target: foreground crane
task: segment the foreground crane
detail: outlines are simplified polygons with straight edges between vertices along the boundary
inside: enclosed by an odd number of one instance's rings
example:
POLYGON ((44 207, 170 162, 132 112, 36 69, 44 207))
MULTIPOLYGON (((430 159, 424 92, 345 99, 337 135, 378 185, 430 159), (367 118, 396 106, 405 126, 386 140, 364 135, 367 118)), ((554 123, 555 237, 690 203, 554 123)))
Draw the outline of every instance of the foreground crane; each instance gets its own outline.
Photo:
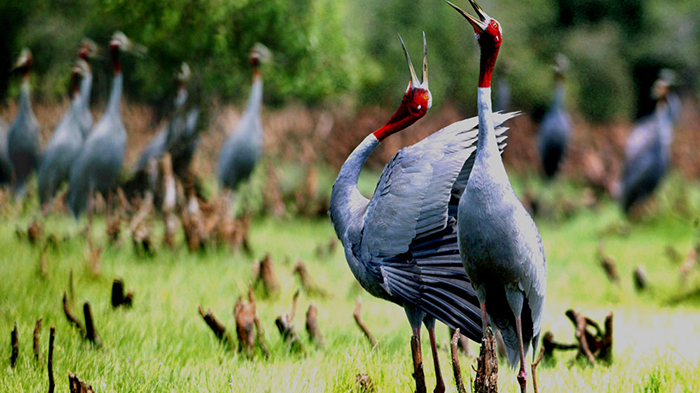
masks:
POLYGON ((87 210, 93 192, 98 192, 109 195, 116 185, 123 162, 125 152, 127 135, 121 117, 121 102, 123 78, 119 56, 121 52, 133 52, 137 54, 145 52, 145 48, 134 44, 122 32, 115 32, 110 41, 110 50, 113 63, 113 80, 110 96, 105 113, 90 133, 80 154, 73 164, 70 173, 68 203, 73 214, 77 218, 87 210))
POLYGON ((72 71, 72 81, 71 106, 56 128, 47 146, 44 151, 37 175, 40 205, 48 212, 49 205, 62 183, 68 179, 73 162, 79 154, 83 144, 83 136, 88 134, 84 128, 86 124, 82 120, 84 106, 83 95, 81 91, 81 77, 85 78, 89 71, 89 65, 79 57, 72 71))
POLYGON ((502 41, 501 25, 485 13, 474 0, 469 0, 479 18, 474 17, 449 3, 472 24, 481 51, 480 70, 477 96, 479 121, 478 140, 475 159, 472 171, 459 203, 458 220, 459 249, 464 267, 480 302, 484 331, 489 321, 502 333, 510 365, 515 368, 520 361, 520 369, 517 377, 522 393, 526 391, 527 373, 525 367, 525 356, 531 344, 534 354, 539 339, 546 284, 546 267, 544 251, 538 229, 512 188, 499 153, 495 125, 497 118, 491 111, 491 78, 502 41))
POLYGON ((227 138, 221 150, 218 160, 218 177, 220 186, 228 190, 233 194, 241 182, 249 178, 262 154, 263 132, 261 115, 263 84, 259 69, 259 65, 264 51, 254 48, 250 57, 250 61, 253 68, 253 77, 252 88, 246 108, 236 128, 227 138))
POLYGON ((556 57, 555 72, 556 85, 551 106, 545 114, 539 128, 538 143, 538 148, 542 167, 546 178, 551 179, 555 176, 559 169, 560 164, 566 152, 571 133, 572 123, 569 113, 565 106, 565 72, 568 68, 568 61, 565 56, 560 54, 556 57))
MULTIPOLYGON (((433 102, 428 86, 427 51, 424 37, 423 78, 418 80, 405 47, 411 78, 399 108, 384 126, 367 136, 345 161, 333 186, 329 212, 336 233, 343 245, 350 269, 363 288, 376 297, 390 301, 404 308, 413 332, 411 340, 415 360, 420 358, 420 334, 421 322, 428 329, 437 379, 436 393, 445 390, 439 366, 434 329, 436 318, 453 328, 460 328, 463 334, 476 341, 481 339, 481 320, 476 299, 460 261, 456 236, 456 207, 470 173, 476 141, 478 119, 472 118, 455 123, 435 133, 418 143, 399 151, 384 169, 371 201, 361 195, 357 187, 359 175, 366 160, 385 138, 406 128, 424 116, 433 102)), ((422 363, 413 363, 418 392, 425 392, 422 363)), ((514 114, 495 116, 498 126, 514 114)), ((504 128, 499 128, 496 132, 502 143, 504 128)))
POLYGON ((664 79, 660 79, 655 82, 652 93, 657 102, 654 113, 640 121, 632 131, 626 143, 624 168, 621 181, 620 203, 624 212, 629 215, 633 206, 649 197, 655 190, 663 179, 668 170, 670 162, 670 149, 673 137, 673 126, 677 115, 674 108, 669 84, 664 79))
POLYGON ((8 154, 13 169, 13 192, 16 198, 21 200, 26 192, 26 184, 31 174, 36 170, 39 160, 39 147, 40 129, 32 108, 30 94, 30 75, 33 59, 30 49, 23 49, 15 66, 15 70, 22 73, 23 79, 19 101, 19 108, 14 120, 8 131, 8 138, 7 142, 8 154))

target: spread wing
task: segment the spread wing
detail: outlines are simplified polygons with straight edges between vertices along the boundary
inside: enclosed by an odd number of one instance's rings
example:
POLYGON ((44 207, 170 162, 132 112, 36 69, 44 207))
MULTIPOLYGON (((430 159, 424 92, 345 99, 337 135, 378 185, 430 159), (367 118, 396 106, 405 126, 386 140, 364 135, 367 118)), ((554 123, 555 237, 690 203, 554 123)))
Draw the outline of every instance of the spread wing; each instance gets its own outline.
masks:
MULTIPOLYGON (((474 156, 478 134, 478 118, 470 118, 453 124, 433 134, 420 142, 399 151, 383 171, 364 218, 360 252, 363 260, 371 260, 377 258, 391 258, 409 251, 409 246, 416 240, 439 232, 446 228, 450 211, 450 202, 455 200, 453 195, 466 186, 473 162, 470 158, 474 156)), ((505 121, 517 115, 517 112, 506 114, 494 114, 494 123, 501 150, 505 139, 503 134, 507 129, 501 126, 505 121)))

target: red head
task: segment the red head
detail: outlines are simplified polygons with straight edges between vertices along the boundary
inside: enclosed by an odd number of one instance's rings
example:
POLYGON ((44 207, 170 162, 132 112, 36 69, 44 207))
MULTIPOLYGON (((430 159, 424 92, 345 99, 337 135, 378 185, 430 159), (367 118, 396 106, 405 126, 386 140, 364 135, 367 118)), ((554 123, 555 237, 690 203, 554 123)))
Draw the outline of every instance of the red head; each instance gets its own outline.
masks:
POLYGON ((488 16, 474 0, 469 0, 479 18, 478 19, 465 12, 455 5, 448 1, 447 2, 470 22, 475 32, 476 37, 481 49, 481 61, 480 68, 479 87, 491 87, 491 79, 502 40, 502 32, 500 23, 494 19, 488 16))
POLYGON ((96 43, 88 38, 84 38, 81 43, 80 48, 78 52, 78 57, 89 63, 89 59, 94 57, 99 53, 99 48, 96 43))
POLYGON ((109 44, 109 47, 113 62, 113 67, 115 74, 121 71, 121 65, 119 61, 119 52, 130 52, 139 57, 143 57, 147 52, 147 48, 131 41, 124 33, 118 31, 113 34, 109 44))
POLYGON ((72 84, 73 94, 75 95, 79 94, 80 90, 80 82, 83 77, 89 72, 89 66, 87 62, 81 58, 79 58, 74 65, 71 73, 72 79, 72 84))
POLYGON ((399 36, 409 67, 411 78, 410 82, 399 107, 386 124, 381 128, 374 132, 375 136, 380 142, 390 135, 406 128, 414 123, 425 115, 432 104, 432 97, 429 90, 428 79, 427 52, 427 46, 425 38, 425 34, 423 34, 424 51, 423 64, 423 72, 421 80, 418 80, 407 50, 399 34, 399 36))

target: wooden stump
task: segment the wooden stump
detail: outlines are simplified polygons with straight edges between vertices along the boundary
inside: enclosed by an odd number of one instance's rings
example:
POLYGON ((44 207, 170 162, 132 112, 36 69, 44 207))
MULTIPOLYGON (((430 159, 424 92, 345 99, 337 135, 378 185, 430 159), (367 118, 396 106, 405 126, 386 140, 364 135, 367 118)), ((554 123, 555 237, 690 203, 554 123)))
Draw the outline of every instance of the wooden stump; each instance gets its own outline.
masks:
POLYGON ((313 343, 319 347, 323 348, 325 345, 325 339, 318 326, 317 315, 318 311, 316 305, 313 303, 311 303, 306 313, 306 325, 305 323, 306 330, 309 336, 309 340, 313 343))
POLYGON ((459 358, 459 353, 458 344, 460 339, 464 337, 460 332, 459 328, 454 331, 450 343, 453 372, 454 375, 456 388, 458 393, 467 393, 463 383, 461 372, 461 368, 459 358))
POLYGON ((48 393, 53 393, 55 389, 55 384, 53 372, 53 358, 55 335, 55 326, 50 326, 50 336, 48 356, 48 360, 47 367, 49 383, 48 393))
POLYGON ((77 375, 73 373, 69 373, 69 393, 94 393, 92 386, 83 381, 79 379, 77 375))
POLYGON ((11 368, 15 368, 15 367, 19 352, 18 333, 18 329, 17 322, 14 323, 14 328, 11 333, 11 351, 10 362, 11 368))
POLYGON ((102 348, 102 342, 95 328, 92 314, 90 304, 89 302, 85 302, 83 308, 84 315, 85 321, 85 338, 92 343, 98 348, 102 348))
POLYGON ((370 343, 373 349, 377 346, 377 341, 371 333, 368 328, 363 322, 360 314, 362 301, 361 303, 361 297, 358 297, 355 308, 353 314, 354 320, 365 336, 370 343))
POLYGON ((221 343, 225 345, 226 348, 231 349, 233 348, 233 341, 230 335, 227 331, 225 327, 212 311, 209 308, 205 314, 204 309, 199 304, 198 309, 200 316, 204 319, 205 323, 209 326, 221 343))
POLYGON ((123 305, 127 307, 131 307, 133 303, 133 299, 134 293, 133 289, 129 290, 128 293, 124 294, 124 287, 122 279, 118 278, 114 278, 111 295, 111 304, 113 308, 116 308, 123 305))
POLYGON ((497 385, 498 379, 498 359, 496 353, 496 341, 490 327, 488 327, 482 339, 480 353, 477 359, 477 373, 474 382, 474 393, 497 393, 498 389, 497 385))
POLYGON ((43 318, 39 318, 36 322, 35 327, 33 334, 33 352, 36 360, 40 362, 40 347, 39 349, 40 341, 40 331, 43 320, 43 318))

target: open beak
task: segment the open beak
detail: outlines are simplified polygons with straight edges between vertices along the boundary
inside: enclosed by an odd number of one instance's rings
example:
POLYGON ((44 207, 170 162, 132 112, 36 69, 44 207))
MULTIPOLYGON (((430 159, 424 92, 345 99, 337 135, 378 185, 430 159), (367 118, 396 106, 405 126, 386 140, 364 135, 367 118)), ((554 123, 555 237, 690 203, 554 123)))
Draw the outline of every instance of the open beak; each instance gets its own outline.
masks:
POLYGON ((477 34, 483 32, 487 28, 487 24, 488 16, 478 4, 473 0, 468 0, 474 9, 479 19, 476 18, 467 13, 449 1, 446 2, 451 6, 468 20, 474 29, 477 34))
POLYGON ((132 42, 134 41, 129 41, 129 43, 127 51, 140 58, 142 58, 146 56, 148 52, 148 48, 142 45, 132 42))
POLYGON ((427 45, 425 37, 425 33, 423 33, 424 54, 423 59, 423 72, 422 77, 420 81, 418 79, 411 60, 409 54, 402 38, 399 33, 399 38, 408 64, 411 76, 411 86, 414 88, 421 88, 428 89, 428 76, 427 53, 427 45))

